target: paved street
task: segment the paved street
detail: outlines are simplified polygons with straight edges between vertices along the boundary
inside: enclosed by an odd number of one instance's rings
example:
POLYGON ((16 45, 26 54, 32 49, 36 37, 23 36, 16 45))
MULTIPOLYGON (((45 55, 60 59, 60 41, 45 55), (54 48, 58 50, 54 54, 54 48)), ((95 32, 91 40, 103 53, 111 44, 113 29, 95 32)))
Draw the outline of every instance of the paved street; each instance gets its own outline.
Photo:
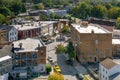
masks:
MULTIPOLYGON (((53 62, 57 62, 57 63, 61 68, 63 76, 64 74, 65 80, 77 80, 76 76, 74 75, 79 72, 82 73, 86 73, 86 69, 85 71, 84 67, 82 67, 77 61, 77 63, 76 67, 74 67, 65 63, 66 57, 64 54, 55 54, 55 46, 59 44, 60 44, 60 43, 60 42, 55 42, 57 41, 54 42, 45 46, 47 46, 47 58, 49 54, 50 55, 51 55, 53 59, 53 62), (78 70, 80 71, 77 71, 78 70)), ((62 44, 67 45, 67 43, 62 42, 61 43, 62 44)))

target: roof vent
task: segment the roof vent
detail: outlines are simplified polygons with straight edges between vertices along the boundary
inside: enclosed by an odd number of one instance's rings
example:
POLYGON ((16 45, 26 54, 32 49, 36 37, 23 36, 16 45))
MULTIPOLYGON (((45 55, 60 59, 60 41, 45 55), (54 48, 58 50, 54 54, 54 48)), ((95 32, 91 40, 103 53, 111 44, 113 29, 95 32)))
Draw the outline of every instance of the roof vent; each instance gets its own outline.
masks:
POLYGON ((87 27, 88 26, 88 22, 86 21, 82 21, 81 24, 82 26, 87 27))
POLYGON ((94 33, 94 30, 92 28, 91 33, 94 33))
POLYGON ((22 49, 22 43, 19 43, 20 49, 22 49))

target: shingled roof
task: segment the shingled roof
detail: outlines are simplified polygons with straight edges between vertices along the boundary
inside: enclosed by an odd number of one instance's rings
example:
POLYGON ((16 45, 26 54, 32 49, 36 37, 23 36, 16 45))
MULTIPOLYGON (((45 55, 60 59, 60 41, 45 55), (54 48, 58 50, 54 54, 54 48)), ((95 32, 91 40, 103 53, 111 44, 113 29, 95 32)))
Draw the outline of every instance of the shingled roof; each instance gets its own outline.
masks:
POLYGON ((108 69, 110 69, 115 66, 118 65, 116 62, 111 59, 108 58, 103 61, 99 63, 101 64, 101 65, 108 69))
POLYGON ((13 26, 4 25, 0 25, 0 30, 6 30, 10 31, 13 27, 13 26))

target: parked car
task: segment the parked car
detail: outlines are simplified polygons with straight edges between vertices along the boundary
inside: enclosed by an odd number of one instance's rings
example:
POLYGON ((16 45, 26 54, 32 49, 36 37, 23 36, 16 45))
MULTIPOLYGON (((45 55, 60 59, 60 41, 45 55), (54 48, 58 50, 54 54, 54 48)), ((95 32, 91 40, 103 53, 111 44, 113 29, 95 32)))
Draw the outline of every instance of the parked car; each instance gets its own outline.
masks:
POLYGON ((60 66, 56 65, 55 64, 53 68, 56 72, 61 73, 61 71, 60 66))
POLYGON ((65 41, 65 37, 63 36, 59 37, 58 38, 57 36, 56 41, 65 41))
POLYGON ((48 60, 49 62, 53 62, 53 59, 51 55, 48 55, 48 60))
POLYGON ((49 44, 55 41, 53 40, 55 39, 51 39, 46 42, 45 43, 45 44, 49 44))
POLYGON ((68 59, 64 61, 66 62, 66 63, 70 65, 73 65, 74 61, 72 59, 68 59))
POLYGON ((83 75, 81 73, 77 73, 76 76, 79 80, 83 80, 83 75))

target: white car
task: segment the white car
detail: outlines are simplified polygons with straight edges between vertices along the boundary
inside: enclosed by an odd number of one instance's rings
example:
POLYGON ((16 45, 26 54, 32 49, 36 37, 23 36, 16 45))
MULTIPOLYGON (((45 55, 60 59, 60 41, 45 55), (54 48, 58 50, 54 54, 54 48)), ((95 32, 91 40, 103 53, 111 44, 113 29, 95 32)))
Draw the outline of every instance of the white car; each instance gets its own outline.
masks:
POLYGON ((53 62, 53 59, 51 55, 48 55, 48 60, 49 62, 53 62))

